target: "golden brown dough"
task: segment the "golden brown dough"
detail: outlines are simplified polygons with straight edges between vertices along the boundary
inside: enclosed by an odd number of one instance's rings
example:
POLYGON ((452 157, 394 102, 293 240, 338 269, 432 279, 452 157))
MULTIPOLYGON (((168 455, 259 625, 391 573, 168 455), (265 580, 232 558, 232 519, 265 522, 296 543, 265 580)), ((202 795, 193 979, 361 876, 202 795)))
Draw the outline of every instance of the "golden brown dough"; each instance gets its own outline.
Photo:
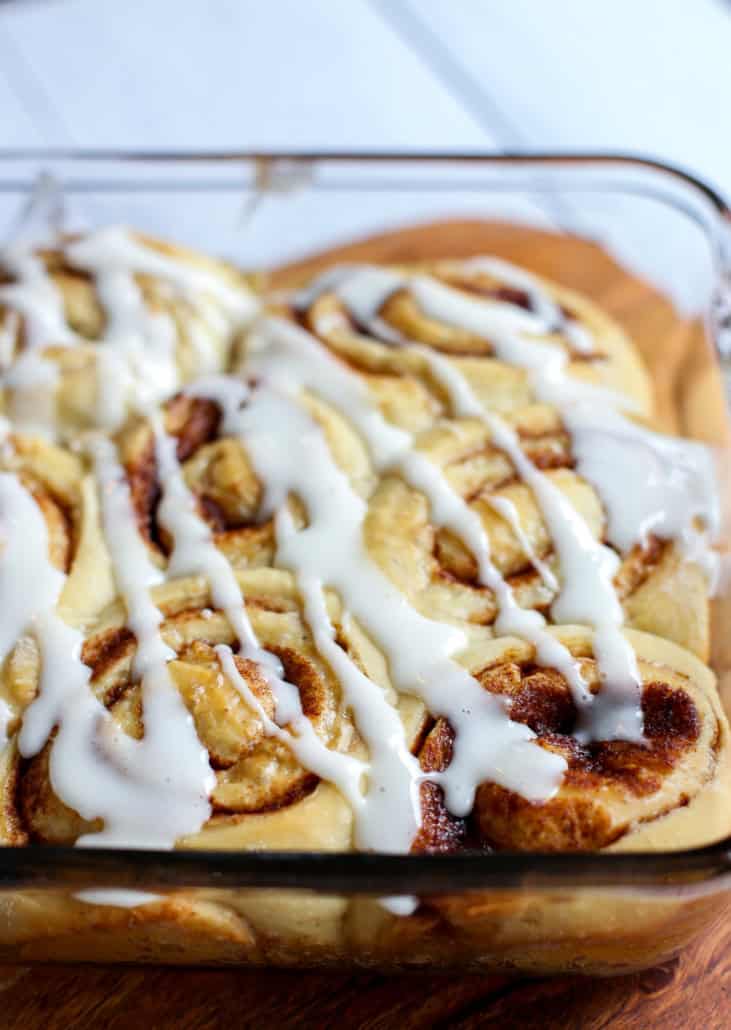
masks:
MULTIPOLYGON (((461 818, 449 811, 437 776, 452 760, 456 729, 413 695, 396 691, 388 659, 331 588, 324 595, 338 645, 396 709, 425 779, 418 786, 422 822, 411 848, 413 854, 680 849, 719 839, 731 831, 729 729, 709 667, 708 578, 671 540, 652 535, 622 556, 614 582, 642 680, 645 743, 576 740, 577 715, 568 684, 558 671, 540 666, 533 645, 496 634, 497 597, 479 581, 476 557, 458 536, 436 524, 427 499, 394 468, 378 468, 347 412, 310 389, 300 399, 354 493, 364 502, 363 538, 367 554, 417 612, 465 631, 466 648, 456 656, 485 691, 502 698, 512 719, 535 732, 535 746, 563 756, 568 768, 554 796, 538 804, 491 781, 478 784, 472 810, 461 818)), ((411 962, 458 961, 477 940, 512 964, 524 945, 530 969, 551 967, 541 952, 553 927, 560 939, 556 953, 574 955, 599 921, 579 896, 557 910, 555 899, 514 892, 425 898, 411 918, 395 917, 375 899, 257 889, 183 891, 123 910, 60 896, 47 905, 29 890, 4 906, 21 955, 52 950, 59 958, 84 958, 92 946, 102 957, 194 961, 318 962, 357 950, 367 961, 409 954, 411 962)), ((184 850, 349 852, 356 848, 355 814, 336 788, 305 767, 283 740, 266 732, 276 701, 258 664, 236 654, 236 668, 262 710, 255 711, 225 673, 215 647, 237 647, 237 637, 202 575, 168 580, 150 592, 163 617, 160 636, 175 654, 167 669, 215 772, 210 819, 176 844, 184 850)), ((363 382, 384 419, 413 435, 414 449, 430 461, 484 527, 492 561, 523 608, 541 611, 596 695, 600 679, 591 629, 550 624, 562 573, 547 522, 535 497, 481 418, 459 418, 423 351, 390 342, 356 322, 334 292, 325 290, 306 306, 273 298, 268 310, 301 326, 363 382)), ((366 747, 337 675, 318 649, 294 576, 278 562, 275 520, 261 514, 266 489, 241 439, 225 431, 222 408, 193 382, 183 393, 171 390, 157 409, 200 517, 236 575, 259 644, 278 658, 320 743, 338 754, 368 759, 366 747)), ((68 575, 58 612, 83 633, 82 660, 91 668, 91 688, 123 734, 138 740, 146 733, 143 694, 135 662, 138 646, 113 580, 110 546, 101 528, 99 488, 83 446, 66 449, 14 431, 2 451, 0 468, 18 476, 44 514, 52 563, 68 575)), ((391 293, 377 314, 389 330, 442 356, 461 372, 483 405, 503 417, 527 455, 583 519, 596 541, 606 539, 607 517, 599 492, 578 473, 570 434, 557 409, 537 398, 525 371, 499 359, 491 340, 426 316, 406 288, 391 293)), ((0 677, 9 741, 0 758, 0 840, 11 845, 71 845, 103 824, 84 819, 56 794, 50 767, 53 733, 39 754, 21 759, 15 735, 41 684, 42 659, 31 633, 10 650, 0 677)), ((107 317, 92 277, 70 264, 60 249, 37 253, 62 300, 65 319, 81 340, 74 347, 46 345, 42 358, 57 366, 56 416, 61 436, 80 444, 80 433, 95 423, 99 342, 107 317)), ((652 387, 631 341, 591 300, 541 279, 539 283, 562 312, 563 324, 535 339, 565 351, 569 376, 623 394, 641 420, 652 423, 652 387), (570 334, 571 325, 587 331, 594 342, 588 353, 570 334)), ((177 385, 196 379, 202 347, 218 369, 246 359, 247 341, 208 295, 182 297, 152 275, 135 276, 146 307, 173 325, 177 385)), ((164 574, 175 544, 159 512, 163 485, 156 457, 154 424, 147 413, 131 412, 111 437, 129 489, 137 530, 157 568, 164 574)), ((426 273, 468 295, 530 311, 531 297, 477 266, 445 261, 399 269, 405 276, 426 273)), ((140 236, 143 245, 245 291, 248 279, 225 264, 140 236)), ((303 499, 292 495, 286 501, 296 527, 306 527, 310 517, 303 499)), ((27 344, 23 322, 16 320, 12 343, 16 360, 27 344)), ((609 933, 597 952, 611 965, 609 933)), ((662 928, 664 915, 646 912, 647 924, 662 928)), ((5 409, 13 415, 13 391, 5 389, 5 409)))

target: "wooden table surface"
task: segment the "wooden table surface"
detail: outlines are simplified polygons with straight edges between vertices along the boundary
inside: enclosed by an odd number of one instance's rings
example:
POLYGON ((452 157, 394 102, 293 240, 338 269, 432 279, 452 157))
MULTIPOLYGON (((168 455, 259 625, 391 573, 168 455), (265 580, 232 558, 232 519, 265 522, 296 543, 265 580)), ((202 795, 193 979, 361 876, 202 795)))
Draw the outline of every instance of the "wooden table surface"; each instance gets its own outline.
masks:
MULTIPOLYGON (((725 917, 688 946, 681 956, 646 972, 606 979, 571 977, 518 980, 499 975, 341 973, 333 972, 97 966, 0 967, 0 1027, 10 1030, 50 1030, 83 1027, 196 1029, 209 1027, 320 1028, 413 1030, 424 1027, 494 1027, 593 1030, 601 1028, 720 1030, 731 1026, 731 918, 725 917)), ((627 275, 592 243, 564 236, 557 257, 557 237, 495 223, 454 222, 382 236, 332 253, 339 259, 396 261, 479 251, 509 256, 597 297, 634 334, 654 375, 664 423, 690 422, 700 408, 707 422, 714 400, 708 353, 693 345, 698 327, 680 320, 669 304, 640 280, 627 275), (652 343, 662 339, 662 356, 652 343), (679 407, 678 380, 684 385, 679 407)), ((317 258, 281 271, 278 282, 294 282, 318 266, 317 258)))

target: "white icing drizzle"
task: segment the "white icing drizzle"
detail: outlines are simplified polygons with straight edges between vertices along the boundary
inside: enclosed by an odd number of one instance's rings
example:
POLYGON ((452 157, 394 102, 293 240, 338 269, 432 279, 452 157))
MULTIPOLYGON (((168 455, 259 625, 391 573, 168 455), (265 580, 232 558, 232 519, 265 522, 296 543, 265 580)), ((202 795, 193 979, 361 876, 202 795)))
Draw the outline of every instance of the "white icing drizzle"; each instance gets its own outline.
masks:
MULTIPOLYGON (((357 842, 362 849, 399 852, 408 850, 421 824, 418 784, 423 777, 417 760, 410 752, 405 739, 404 728, 396 708, 388 702, 383 690, 363 673, 335 641, 335 629, 328 615, 322 580, 310 572, 300 571, 297 580, 304 604, 304 612, 318 650, 330 665, 339 680, 347 702, 353 711, 357 726, 369 750, 366 790, 355 809, 357 821, 357 842)), ((281 508, 276 517, 278 553, 297 550, 297 532, 287 508, 281 508)))
POLYGON ((27 347, 32 350, 50 344, 62 346, 76 344, 77 338, 66 322, 63 297, 47 273, 43 261, 25 245, 15 245, 0 252, 0 265, 5 268, 15 281, 0 287, 0 302, 23 317, 24 321, 27 347))
POLYGON ((40 352, 45 345, 68 346, 77 343, 77 338, 66 323, 62 296, 46 272, 44 262, 24 246, 17 245, 0 252, 0 263, 16 281, 0 287, 0 303, 9 309, 3 329, 3 368, 0 384, 11 389, 10 414, 19 430, 49 438, 54 438, 55 391, 59 371, 54 363, 43 358, 40 352), (25 349, 18 357, 14 356, 19 315, 24 319, 25 349))
MULTIPOLYGON (((548 477, 535 468, 521 448, 518 437, 503 419, 485 409, 456 365, 438 353, 393 332, 383 333, 379 311, 386 299, 397 290, 409 289, 425 316, 471 331, 490 340, 499 359, 527 370, 537 396, 559 407, 563 414, 591 399, 594 408, 618 403, 618 398, 610 392, 572 379, 567 375, 568 357, 561 348, 519 335, 518 328, 527 329, 526 313, 514 306, 477 300, 426 276, 407 277, 387 269, 362 266, 349 269, 349 274, 336 270, 295 299, 298 304, 308 303, 325 290, 333 290, 358 324, 387 342, 410 346, 420 354, 431 372, 447 391, 456 416, 478 418, 488 426, 493 442, 507 454, 520 477, 533 491, 551 534, 559 560, 562 587, 551 608, 555 622, 588 624, 595 629, 595 651, 603 689, 593 698, 572 655, 545 632, 541 614, 520 609, 504 581, 497 580, 474 546, 482 582, 494 589, 500 608, 495 630, 522 636, 535 644, 539 662, 557 667, 568 681, 579 711, 578 736, 582 739, 615 739, 642 740, 641 683, 634 654, 621 629, 625 617, 612 582, 621 561, 613 550, 595 540, 583 518, 548 477)), ((550 298, 539 299, 538 283, 527 281, 518 269, 511 284, 531 290, 533 317, 548 322, 553 316, 550 298)), ((493 275, 505 271, 482 258, 482 266, 493 275)), ((635 524, 633 543, 642 530, 635 524)), ((616 411, 613 417, 628 425, 616 411)), ((635 426, 634 437, 642 431, 635 426)))
POLYGON ((0 699, 0 751, 4 750, 8 742, 8 727, 12 721, 13 715, 12 710, 5 700, 0 699))
POLYGON ((580 400, 631 411, 633 404, 630 398, 615 391, 576 379, 568 374, 569 357, 563 348, 542 340, 518 335, 512 322, 498 306, 485 303, 427 276, 416 276, 408 281, 408 286, 419 306, 427 316, 472 332, 489 340, 498 358, 506 363, 526 370, 529 374, 531 386, 537 398, 560 408, 580 400))
MULTIPOLYGON (((257 305, 248 290, 234 288, 206 268, 159 253, 136 239, 122 227, 111 227, 85 236, 62 247, 65 259, 72 265, 93 274, 107 322, 94 353, 97 381, 96 423, 107 430, 117 429, 129 408, 141 411, 171 395, 181 383, 176 353, 176 328, 168 316, 149 310, 135 276, 147 275, 159 278, 161 287, 184 298, 200 321, 193 319, 190 340, 202 372, 217 369, 221 363, 214 337, 204 331, 205 324, 218 331, 234 331, 252 318, 257 305)), ((38 352, 48 345, 71 346, 89 343, 70 329, 65 318, 63 298, 41 261, 28 247, 18 245, 0 253, 0 262, 16 280, 0 288, 0 302, 23 317, 26 331, 26 349, 3 376, 3 383, 12 389, 16 408, 12 413, 21 428, 48 436, 54 435, 56 367, 38 352)))
POLYGON ((21 355, 1 378, 3 386, 10 387, 9 412, 16 428, 21 432, 42 437, 51 440, 55 438, 55 417, 56 413, 55 392, 59 377, 58 367, 51 361, 45 359, 38 351, 28 350, 21 355))
POLYGON ((578 404, 564 412, 564 421, 572 436, 578 473, 594 485, 602 499, 607 512, 607 538, 620 552, 627 553, 636 542, 645 543, 650 534, 678 541, 691 559, 703 565, 713 583, 718 556, 708 547, 719 535, 721 517, 711 452, 702 444, 661 435, 639 426, 613 411, 578 404))
POLYGON ((4 373, 12 362, 14 357, 16 337, 20 323, 19 313, 15 310, 10 309, 6 312, 4 320, 0 328, 0 373, 4 373))
MULTIPOLYGON (((164 615, 153 603, 149 590, 162 579, 159 570, 152 564, 139 534, 127 484, 112 442, 99 436, 90 443, 101 496, 103 526, 119 591, 127 609, 128 625, 136 637, 137 645, 133 668, 141 682, 145 736, 139 741, 132 740, 116 728, 110 736, 119 755, 127 753, 135 764, 128 766, 132 779, 144 782, 150 820, 159 819, 158 827, 145 826, 142 835, 139 828, 147 821, 141 813, 133 813, 135 842, 145 847, 144 838, 151 834, 160 847, 172 847, 179 836, 197 831, 210 815, 208 796, 216 782, 206 752, 198 740, 192 718, 171 681, 167 664, 176 654, 162 639, 160 629, 164 615), (166 808, 165 816, 158 810, 166 808)), ((81 843, 119 843, 118 836, 105 826, 103 834, 82 838, 81 843)))
MULTIPOLYGON (((592 700, 577 663, 566 648, 545 629, 545 620, 539 612, 520 608, 509 585, 491 560, 489 542, 480 518, 451 487, 437 466, 413 448, 413 436, 388 424, 371 402, 364 384, 338 362, 308 334, 283 320, 263 319, 252 329, 245 367, 250 374, 262 376, 286 389, 309 388, 341 410, 365 438, 379 468, 398 470, 409 483, 428 497, 434 524, 448 528, 462 539, 476 557, 480 582, 494 592, 500 611, 496 626, 498 632, 526 639, 536 647, 538 660, 559 669, 569 682, 577 705, 586 709, 592 700)), ((446 360, 424 350, 425 359, 448 391, 457 414, 492 420, 472 394, 466 382, 446 360)), ((505 423, 496 419, 488 423, 493 433, 503 433, 498 445, 532 467, 505 423)), ((355 286, 350 295, 356 298, 360 318, 368 319, 367 303, 380 296, 381 274, 373 284, 369 281, 360 299, 355 286)))
MULTIPOLYGON (((4 537, 0 562, 0 600, 9 617, 3 620, 0 653, 2 659, 24 631, 35 636, 40 649, 42 664, 39 693, 25 712, 18 741, 21 754, 26 758, 38 753, 56 726, 50 754, 50 780, 55 793, 88 821, 103 819, 103 831, 82 835, 79 844, 154 847, 171 847, 178 836, 198 829, 209 815, 207 791, 212 773, 201 760, 199 743, 176 692, 165 690, 152 665, 157 644, 149 638, 142 642, 145 665, 145 737, 138 742, 124 734, 90 687, 90 670, 81 660, 82 634, 62 621, 53 611, 66 578, 49 562, 47 529, 42 514, 31 496, 13 475, 0 474, 0 526, 4 537)), ((145 612, 138 624, 150 621, 145 612)))
POLYGON ((531 542, 522 526, 516 505, 508 497, 494 496, 486 499, 489 506, 502 518, 507 522, 518 541, 527 559, 540 576, 547 589, 554 593, 558 592, 559 583, 549 565, 538 556, 531 542))
POLYGON ((105 271, 110 268, 121 269, 158 278, 198 307, 201 302, 199 293, 214 299, 231 321, 241 324, 253 316, 256 310, 256 302, 248 292, 230 285, 218 275, 198 264, 180 261, 144 244, 121 226, 112 226, 88 235, 66 246, 64 252, 72 264, 96 273, 97 268, 105 271))
MULTIPOLYGON (((127 402, 142 410, 170 395, 180 383, 175 352, 175 328, 170 318, 149 310, 135 276, 142 274, 158 278, 201 311, 210 314, 210 299, 215 300, 233 326, 242 324, 253 315, 255 304, 245 290, 237 290, 206 270, 192 264, 184 264, 140 243, 124 229, 113 226, 66 245, 64 252, 70 264, 94 274, 99 295, 107 316, 107 323, 103 338, 104 350, 116 351, 116 367, 122 362, 128 367, 132 390, 127 402), (204 309, 196 303, 199 293, 210 298, 204 309)), ((111 369, 101 371, 97 416, 100 424, 110 429, 119 424, 118 402, 113 404, 120 391, 113 364, 111 369)), ((205 372, 218 366, 217 355, 198 326, 192 338, 205 372)))
POLYGON ((23 632, 39 612, 52 608, 62 588, 63 575, 48 562, 46 525, 36 504, 14 475, 0 472, 0 543, 2 550, 0 557, 0 597, 2 601, 3 618, 0 622, 0 662, 4 660, 23 632), (38 540, 46 546, 36 547, 38 540), (36 538, 30 543, 29 537, 36 538))
POLYGON ((130 402, 134 400, 134 406, 145 409, 173 393, 180 380, 175 358, 175 329, 169 317, 149 310, 140 287, 135 278, 136 269, 124 247, 119 245, 119 237, 106 230, 68 245, 65 252, 71 263, 92 273, 107 320, 103 338, 103 358, 98 368, 96 422, 108 430, 118 426, 130 402))
MULTIPOLYGON (((366 441, 375 465, 382 470, 397 463, 411 451, 415 440, 412 435, 386 421, 374 404, 363 381, 335 358, 306 331, 282 318, 262 317, 255 322, 247 338, 247 348, 241 371, 242 375, 261 376, 284 391, 296 392, 301 389, 310 390, 344 415, 366 441)), ((200 383, 189 392, 199 393, 200 383)))
MULTIPOLYGON (((135 276, 142 274, 156 277, 193 304, 200 292, 216 300, 233 325, 242 324, 253 315, 255 306, 250 294, 234 289, 203 268, 177 261, 143 245, 121 227, 111 227, 86 236, 66 246, 64 252, 70 263, 93 274, 108 319, 103 338, 105 354, 114 351, 117 362, 103 361, 100 371, 97 411, 97 422, 108 429, 119 425, 119 397, 125 398, 119 382, 120 364, 126 365, 133 390, 132 406, 144 409, 174 392, 180 381, 175 352, 175 329, 171 319, 149 310, 135 276)), ((199 329, 194 334, 194 344, 203 360, 204 370, 218 367, 217 356, 199 329)))
POLYGON ((623 739, 637 742, 642 740, 641 681, 633 650, 621 631, 624 615, 613 582, 621 561, 616 553, 595 539, 585 520, 553 482, 535 467, 523 451, 516 433, 503 419, 483 408, 466 380, 451 362, 434 352, 418 347, 434 374, 449 393, 453 410, 458 416, 480 418, 489 428, 493 442, 506 453, 521 479, 531 488, 548 526, 559 561, 561 589, 550 610, 555 622, 587 624, 595 628, 594 648, 602 684, 600 695, 592 696, 582 676, 578 663, 566 648, 549 638, 555 646, 543 649, 539 619, 544 622, 539 613, 520 609, 512 597, 499 598, 501 610, 495 627, 498 632, 526 637, 538 627, 534 641, 539 662, 557 668, 569 683, 580 715, 576 735, 583 740, 623 739))
MULTIPOLYGON (((321 581, 310 576, 299 576, 298 584, 316 648, 336 674, 369 751, 367 764, 327 748, 314 732, 302 710, 296 688, 282 679, 281 663, 272 654, 261 648, 247 617, 242 592, 230 564, 214 544, 210 530, 196 512, 194 498, 186 486, 176 455, 175 441, 164 434, 159 416, 153 416, 158 466, 164 494, 158 509, 159 522, 174 536, 175 546, 168 568, 168 576, 202 574, 209 580, 213 603, 224 612, 239 641, 241 656, 257 662, 266 677, 276 702, 275 721, 265 717, 265 730, 285 742, 307 768, 335 784, 349 800, 356 816, 356 841, 363 850, 406 851, 419 826, 417 787, 420 774, 416 760, 408 751, 398 713, 387 701, 380 687, 369 680, 335 642, 335 631, 327 612, 321 581), (361 786, 364 775, 367 779, 365 794, 361 786)), ((275 527, 279 546, 296 532, 286 509, 280 509, 275 527)), ((249 393, 241 382, 231 382, 226 388, 225 404, 238 409, 249 393)), ((243 679, 239 673, 232 680, 250 706, 255 699, 250 689, 242 690, 243 679)), ((227 648, 218 652, 228 673, 234 663, 227 648)), ((260 718, 265 714, 260 703, 253 705, 260 718)))
MULTIPOLYGON (((403 341, 421 355, 431 373, 447 392, 455 416, 480 419, 489 429, 492 441, 506 453, 519 476, 532 489, 552 536, 561 571, 561 590, 551 609, 556 621, 590 624, 595 630, 595 651, 603 684, 598 700, 591 693, 571 652, 546 630, 544 617, 538 611, 520 608, 511 589, 489 558, 489 543, 479 517, 453 493, 452 507, 460 506, 459 527, 452 525, 477 558, 480 581, 493 591, 500 610, 494 627, 499 634, 514 635, 533 643, 539 663, 556 668, 567 681, 578 711, 577 737, 584 740, 607 739, 642 740, 642 715, 640 705, 640 679, 633 651, 621 631, 623 612, 612 581, 620 563, 616 553, 595 540, 584 520, 556 486, 532 464, 523 451, 516 433, 499 416, 486 410, 454 363, 427 347, 403 341)), ((431 284, 433 280, 419 279, 412 281, 387 270, 362 267, 334 287, 337 295, 349 308, 357 322, 377 333, 374 320, 386 297, 401 287, 414 290, 414 282, 431 284)), ((502 325, 493 305, 475 305, 486 309, 489 326, 481 326, 482 335, 489 336, 499 354, 501 348, 522 352, 522 347, 546 346, 538 342, 513 341, 503 323, 497 340, 495 324, 502 325)), ((562 389, 565 355, 558 347, 545 348, 561 357, 560 375, 551 357, 555 391, 562 389)), ((446 313, 432 298, 431 316, 461 325, 448 304, 446 313)), ((420 487, 429 497, 437 522, 440 514, 438 502, 429 494, 426 476, 420 487)), ((435 282, 449 297, 460 294, 435 282)), ((477 331, 474 323, 467 328, 477 331)))
POLYGON ((449 808, 458 815, 471 811, 476 785, 489 779, 536 801, 552 796, 565 768, 564 760, 533 745, 534 735, 526 726, 510 721, 502 701, 489 693, 453 658, 466 644, 462 630, 429 620, 417 612, 373 563, 363 545, 363 523, 367 508, 334 461, 322 433, 294 397, 280 385, 258 385, 243 408, 233 398, 231 384, 213 380, 195 387, 195 393, 216 399, 224 411, 223 432, 242 438, 254 467, 266 487, 263 514, 280 511, 290 493, 302 498, 308 513, 308 526, 278 535, 277 562, 295 572, 301 585, 319 581, 338 591, 347 612, 356 618, 388 657, 391 676, 398 691, 421 696, 430 712, 448 718, 456 734, 453 759, 445 772, 428 776, 441 782, 449 808))
POLYGON ((587 329, 574 320, 568 317, 536 278, 524 269, 518 267, 505 260, 493 257, 478 256, 461 262, 461 267, 466 271, 483 271, 510 287, 520 290, 527 294, 531 311, 527 314, 529 321, 519 319, 519 310, 507 303, 488 298, 485 302, 500 307, 502 316, 505 320, 512 319, 517 330, 522 328, 539 333, 561 333, 577 353, 590 354, 595 350, 594 341, 587 329))
POLYGON ((215 649, 223 672, 260 719, 267 735, 279 740, 292 750, 305 767, 323 779, 335 784, 357 814, 362 811, 364 802, 360 786, 366 766, 354 757, 328 749, 316 734, 310 721, 301 713, 290 721, 287 728, 280 727, 277 722, 269 718, 260 702, 238 670, 233 653, 227 645, 217 645, 215 649))
POLYGON ((155 437, 155 452, 163 493, 158 509, 159 523, 172 534, 175 546, 169 560, 167 572, 168 578, 202 574, 208 580, 214 605, 223 611, 239 642, 241 656, 260 664, 265 674, 271 674, 270 684, 275 690, 280 722, 288 721, 287 713, 292 705, 298 706, 298 701, 290 694, 295 689, 281 681, 281 663, 270 653, 260 647, 247 614, 241 589, 232 568, 222 552, 214 545, 210 529, 196 511, 195 499, 187 487, 176 455, 176 441, 165 434, 160 414, 154 413, 149 416, 155 437))

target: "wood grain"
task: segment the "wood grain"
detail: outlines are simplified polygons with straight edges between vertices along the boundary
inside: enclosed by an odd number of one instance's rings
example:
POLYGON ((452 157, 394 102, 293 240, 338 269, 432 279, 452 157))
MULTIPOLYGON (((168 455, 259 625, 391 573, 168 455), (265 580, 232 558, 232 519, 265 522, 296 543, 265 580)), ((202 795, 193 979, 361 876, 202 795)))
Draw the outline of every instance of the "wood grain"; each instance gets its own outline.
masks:
MULTIPOLYGON (((650 1027, 720 1030, 731 1025, 731 924, 723 920, 688 947, 683 956, 653 970, 610 979, 559 977, 546 980, 517 980, 489 974, 459 977, 431 972, 390 977, 380 974, 99 967, 0 968, 0 1024, 8 1030, 42 1027, 52 1030, 74 1027, 147 1027, 198 1030, 211 1027, 415 1029, 425 1027, 497 1027, 639 1030, 650 1027)), ((271 280, 278 285, 295 283, 332 259, 402 261, 490 252, 512 259, 595 298, 624 325, 638 343, 657 385, 660 420, 666 428, 683 429, 711 440, 726 439, 721 388, 701 325, 681 320, 669 302, 643 281, 628 275, 594 243, 498 223, 452 222, 373 238, 274 272, 271 280)))

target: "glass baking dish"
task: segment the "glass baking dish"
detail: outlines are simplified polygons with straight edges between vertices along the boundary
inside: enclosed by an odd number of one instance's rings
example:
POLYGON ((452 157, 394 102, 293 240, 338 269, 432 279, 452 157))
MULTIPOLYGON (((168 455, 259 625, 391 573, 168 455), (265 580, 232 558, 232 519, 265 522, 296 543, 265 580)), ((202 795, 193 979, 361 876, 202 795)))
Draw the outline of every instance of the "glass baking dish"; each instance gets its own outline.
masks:
MULTIPOLYGON (((433 966, 539 973, 557 972, 616 973, 647 967, 671 957, 712 920, 722 918, 731 900, 731 842, 731 837, 691 851, 616 854, 465 853, 453 856, 199 851, 166 852, 42 847, 0 849, 0 961, 135 961, 218 964, 433 966)), ((716 446, 721 473, 728 465, 725 369, 731 350, 731 215, 716 190, 683 171, 642 158, 602 155, 134 153, 9 151, 0 154, 0 239, 40 232, 50 224, 67 230, 110 222, 123 223, 210 251, 257 270, 296 262, 284 278, 296 279, 302 256, 366 236, 437 220, 497 224, 495 251, 510 258, 511 234, 536 231, 553 276, 596 296, 590 260, 576 283, 562 263, 561 240, 590 241, 588 253, 606 252, 648 290, 612 298, 612 314, 632 333, 649 295, 664 307, 655 338, 681 323, 693 330, 690 373, 678 375, 675 429, 716 446)), ((731 624, 731 579, 714 604, 714 666, 727 711, 731 705, 731 657, 723 633, 731 624)), ((382 253, 398 261, 403 234, 385 241, 382 253)))

